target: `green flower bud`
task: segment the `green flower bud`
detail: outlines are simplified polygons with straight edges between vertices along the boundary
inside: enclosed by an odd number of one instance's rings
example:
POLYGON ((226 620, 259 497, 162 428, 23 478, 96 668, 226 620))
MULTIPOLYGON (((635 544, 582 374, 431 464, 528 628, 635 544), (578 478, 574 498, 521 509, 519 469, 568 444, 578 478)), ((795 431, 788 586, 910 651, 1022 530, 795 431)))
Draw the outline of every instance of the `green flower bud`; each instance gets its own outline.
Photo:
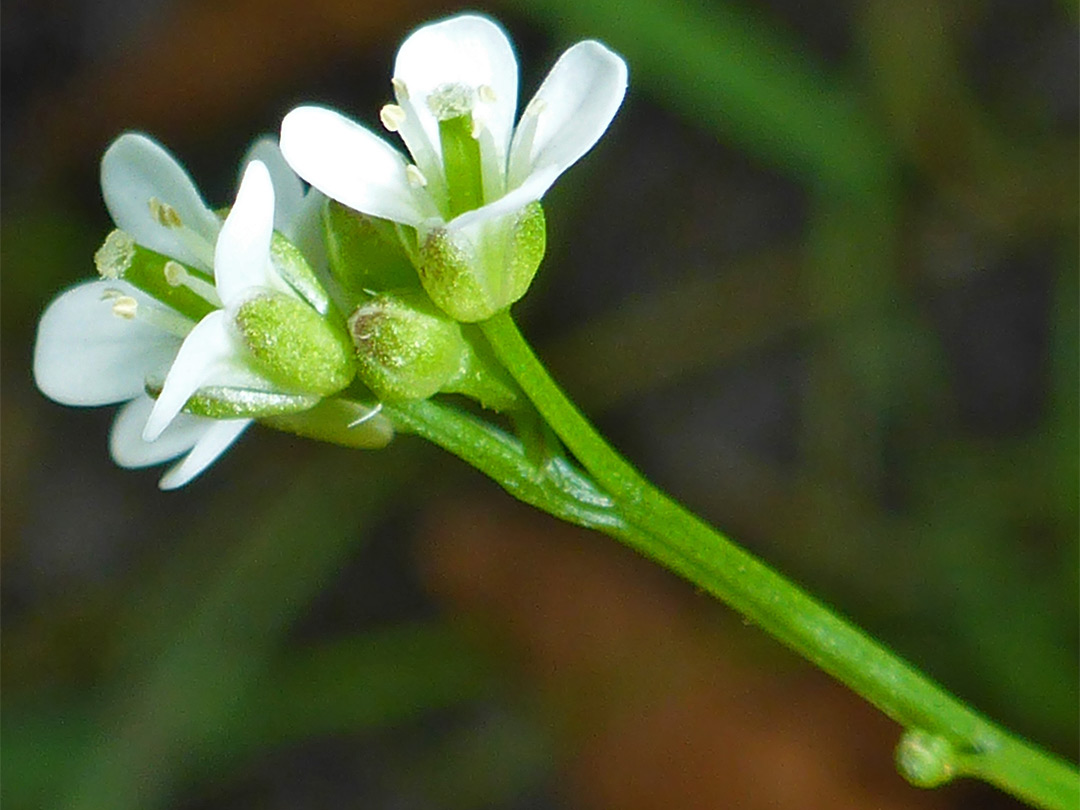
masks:
POLYGON ((897 747, 895 754, 898 771, 912 785, 922 788, 933 788, 945 784, 956 775, 957 765, 956 751, 950 742, 942 736, 919 729, 908 729, 903 735, 897 747))
POLYGON ((543 210, 538 202, 532 202, 517 212, 478 224, 466 230, 437 228, 428 235, 419 249, 419 275, 424 288, 439 308, 458 321, 475 322, 485 320, 520 299, 528 289, 543 257, 546 245, 546 230, 543 210))
POLYGON ((328 199, 323 205, 322 218, 330 269, 333 277, 350 307, 357 306, 375 292, 418 286, 417 274, 401 241, 401 233, 405 232, 392 222, 362 214, 328 199))
POLYGON ((233 324, 261 371, 288 391, 328 396, 341 390, 352 380, 355 371, 352 359, 352 347, 347 335, 304 302, 283 293, 264 291, 240 304, 233 317, 233 324))
POLYGON ((380 294, 360 306, 349 319, 349 330, 356 348, 356 362, 360 379, 380 398, 388 401, 419 400, 429 398, 462 374, 468 348, 459 324, 435 308, 420 289, 380 294))

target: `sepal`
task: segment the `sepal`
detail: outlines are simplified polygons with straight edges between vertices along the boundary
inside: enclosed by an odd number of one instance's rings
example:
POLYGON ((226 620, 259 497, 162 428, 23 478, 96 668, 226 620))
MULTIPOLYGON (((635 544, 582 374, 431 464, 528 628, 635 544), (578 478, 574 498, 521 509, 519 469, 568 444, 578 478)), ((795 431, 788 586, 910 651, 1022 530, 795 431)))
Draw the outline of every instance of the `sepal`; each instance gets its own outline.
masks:
POLYGON ((262 289, 254 296, 241 303, 232 314, 231 324, 262 373, 279 385, 285 391, 328 396, 338 392, 350 383, 355 373, 350 340, 344 332, 305 303, 290 295, 262 289))
POLYGON ((328 258, 331 274, 349 308, 353 309, 376 292, 420 286, 416 272, 402 242, 402 236, 415 240, 412 230, 403 228, 390 221, 360 213, 328 199, 323 206, 322 219, 328 258))
POLYGON ((515 212, 474 223, 464 228, 440 227, 429 232, 419 248, 418 270, 423 287, 439 308, 456 320, 469 323, 482 321, 509 307, 527 292, 543 257, 546 245, 546 223, 541 205, 536 201, 515 212))
POLYGON ((393 439, 394 429, 390 420, 378 412, 379 408, 342 398, 337 397, 323 400, 313 408, 297 414, 283 414, 259 420, 271 427, 306 437, 359 449, 377 449, 385 447, 393 439))
MULTIPOLYGON (((219 386, 207 386, 199 389, 185 404, 184 411, 190 414, 218 419, 232 419, 243 418, 256 419, 279 415, 301 413, 319 404, 320 396, 305 394, 288 394, 219 386)), ((151 396, 157 393, 152 390, 147 390, 151 396)))
POLYGON ((356 351, 356 361, 359 378, 380 398, 389 401, 421 400, 429 398, 462 373, 468 349, 459 324, 434 307, 421 290, 406 289, 377 295, 359 306, 349 319, 349 329, 356 351))
POLYGON ((356 347, 358 376, 381 399, 389 402, 423 400, 439 393, 458 393, 474 399, 484 407, 499 411, 513 410, 518 406, 520 390, 495 359, 477 327, 458 323, 433 305, 421 289, 381 293, 360 306, 349 320, 349 329, 356 347))

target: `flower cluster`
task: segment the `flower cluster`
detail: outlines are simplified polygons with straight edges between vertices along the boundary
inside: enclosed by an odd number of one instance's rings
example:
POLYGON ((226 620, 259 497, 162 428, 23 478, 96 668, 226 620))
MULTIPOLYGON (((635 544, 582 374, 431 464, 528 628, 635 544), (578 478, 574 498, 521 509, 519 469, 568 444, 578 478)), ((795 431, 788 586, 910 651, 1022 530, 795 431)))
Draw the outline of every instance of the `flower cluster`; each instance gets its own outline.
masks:
POLYGON ((53 300, 40 321, 34 359, 34 377, 44 394, 63 404, 93 406, 124 402, 111 431, 110 450, 121 466, 142 467, 182 457, 161 479, 163 489, 184 485, 210 464, 255 420, 266 419, 312 435, 326 435, 325 414, 360 414, 346 426, 352 446, 382 446, 392 431, 374 402, 456 391, 475 397, 490 407, 510 408, 515 396, 475 348, 471 324, 503 310, 524 295, 544 254, 545 226, 539 200, 560 174, 593 146, 613 119, 626 90, 624 61, 598 42, 580 42, 563 54, 517 122, 518 67, 511 44, 501 29, 486 17, 463 15, 422 27, 407 38, 398 52, 392 83, 396 100, 379 113, 384 128, 401 136, 412 160, 374 133, 326 108, 301 106, 284 117, 280 141, 258 141, 245 159, 236 199, 226 213, 209 208, 183 167, 155 141, 131 132, 112 143, 102 160, 102 194, 116 227, 94 258, 100 278, 78 285, 53 300), (353 410, 325 407, 347 401, 353 410))

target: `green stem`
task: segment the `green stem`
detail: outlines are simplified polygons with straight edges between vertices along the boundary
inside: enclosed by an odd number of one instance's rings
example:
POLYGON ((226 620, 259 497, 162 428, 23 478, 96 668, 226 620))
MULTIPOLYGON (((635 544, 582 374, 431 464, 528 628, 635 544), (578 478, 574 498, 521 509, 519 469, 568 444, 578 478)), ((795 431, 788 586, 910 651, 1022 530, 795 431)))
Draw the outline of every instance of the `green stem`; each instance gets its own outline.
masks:
POLYGON ((897 756, 904 776, 916 784, 932 786, 959 774, 979 777, 1039 807, 1074 810, 1080 800, 1080 780, 1074 767, 1014 736, 989 721, 835 613, 660 492, 610 446, 555 384, 506 311, 481 325, 496 354, 561 439, 604 491, 614 499, 614 511, 621 520, 596 527, 618 538, 716 596, 788 646, 851 688, 921 739, 938 738, 942 744, 929 747, 931 757, 897 756))

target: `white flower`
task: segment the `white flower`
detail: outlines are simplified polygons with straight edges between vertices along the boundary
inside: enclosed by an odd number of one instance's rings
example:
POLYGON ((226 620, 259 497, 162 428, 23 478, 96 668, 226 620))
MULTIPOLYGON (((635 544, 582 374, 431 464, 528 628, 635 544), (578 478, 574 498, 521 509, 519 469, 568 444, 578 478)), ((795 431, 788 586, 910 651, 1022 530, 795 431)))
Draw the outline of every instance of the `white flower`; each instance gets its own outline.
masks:
POLYGON ((583 156, 605 132, 623 100, 627 82, 626 62, 597 41, 582 41, 561 56, 517 123, 518 65, 510 42, 500 27, 483 16, 461 15, 419 28, 404 41, 396 57, 393 84, 397 103, 383 107, 380 117, 386 129, 399 134, 411 154, 412 163, 381 137, 329 109, 310 106, 293 109, 282 122, 281 147, 287 161, 299 175, 328 196, 360 212, 415 227, 422 242, 430 232, 441 228, 475 245, 484 223, 518 212, 542 196, 562 172, 583 156), (468 127, 463 134, 454 132, 454 122, 468 127))
MULTIPOLYGON (((169 153, 147 137, 129 132, 114 141, 101 161, 103 198, 118 229, 95 258, 104 279, 81 284, 59 296, 46 310, 39 325, 34 358, 34 376, 41 391, 62 404, 89 406, 128 402, 115 419, 109 442, 114 461, 125 467, 150 466, 184 455, 160 480, 163 490, 182 486, 211 464, 250 425, 251 419, 214 419, 179 412, 188 398, 202 384, 273 392, 275 385, 236 357, 235 341, 223 337, 213 326, 224 318, 223 304, 235 301, 253 286, 287 287, 269 269, 269 241, 274 222, 274 192, 267 169, 259 160, 249 163, 237 200, 224 225, 205 203, 188 175, 169 153), (214 285, 175 262, 165 264, 168 284, 191 289, 210 311, 199 323, 118 277, 137 245, 149 248, 208 275, 217 270, 214 285), (165 384, 157 401, 146 395, 146 386, 165 384)), ((274 175, 292 179, 282 188, 281 227, 286 231, 306 214, 301 186, 278 155, 274 175)), ((259 143, 253 151, 274 165, 273 143, 259 143)))

